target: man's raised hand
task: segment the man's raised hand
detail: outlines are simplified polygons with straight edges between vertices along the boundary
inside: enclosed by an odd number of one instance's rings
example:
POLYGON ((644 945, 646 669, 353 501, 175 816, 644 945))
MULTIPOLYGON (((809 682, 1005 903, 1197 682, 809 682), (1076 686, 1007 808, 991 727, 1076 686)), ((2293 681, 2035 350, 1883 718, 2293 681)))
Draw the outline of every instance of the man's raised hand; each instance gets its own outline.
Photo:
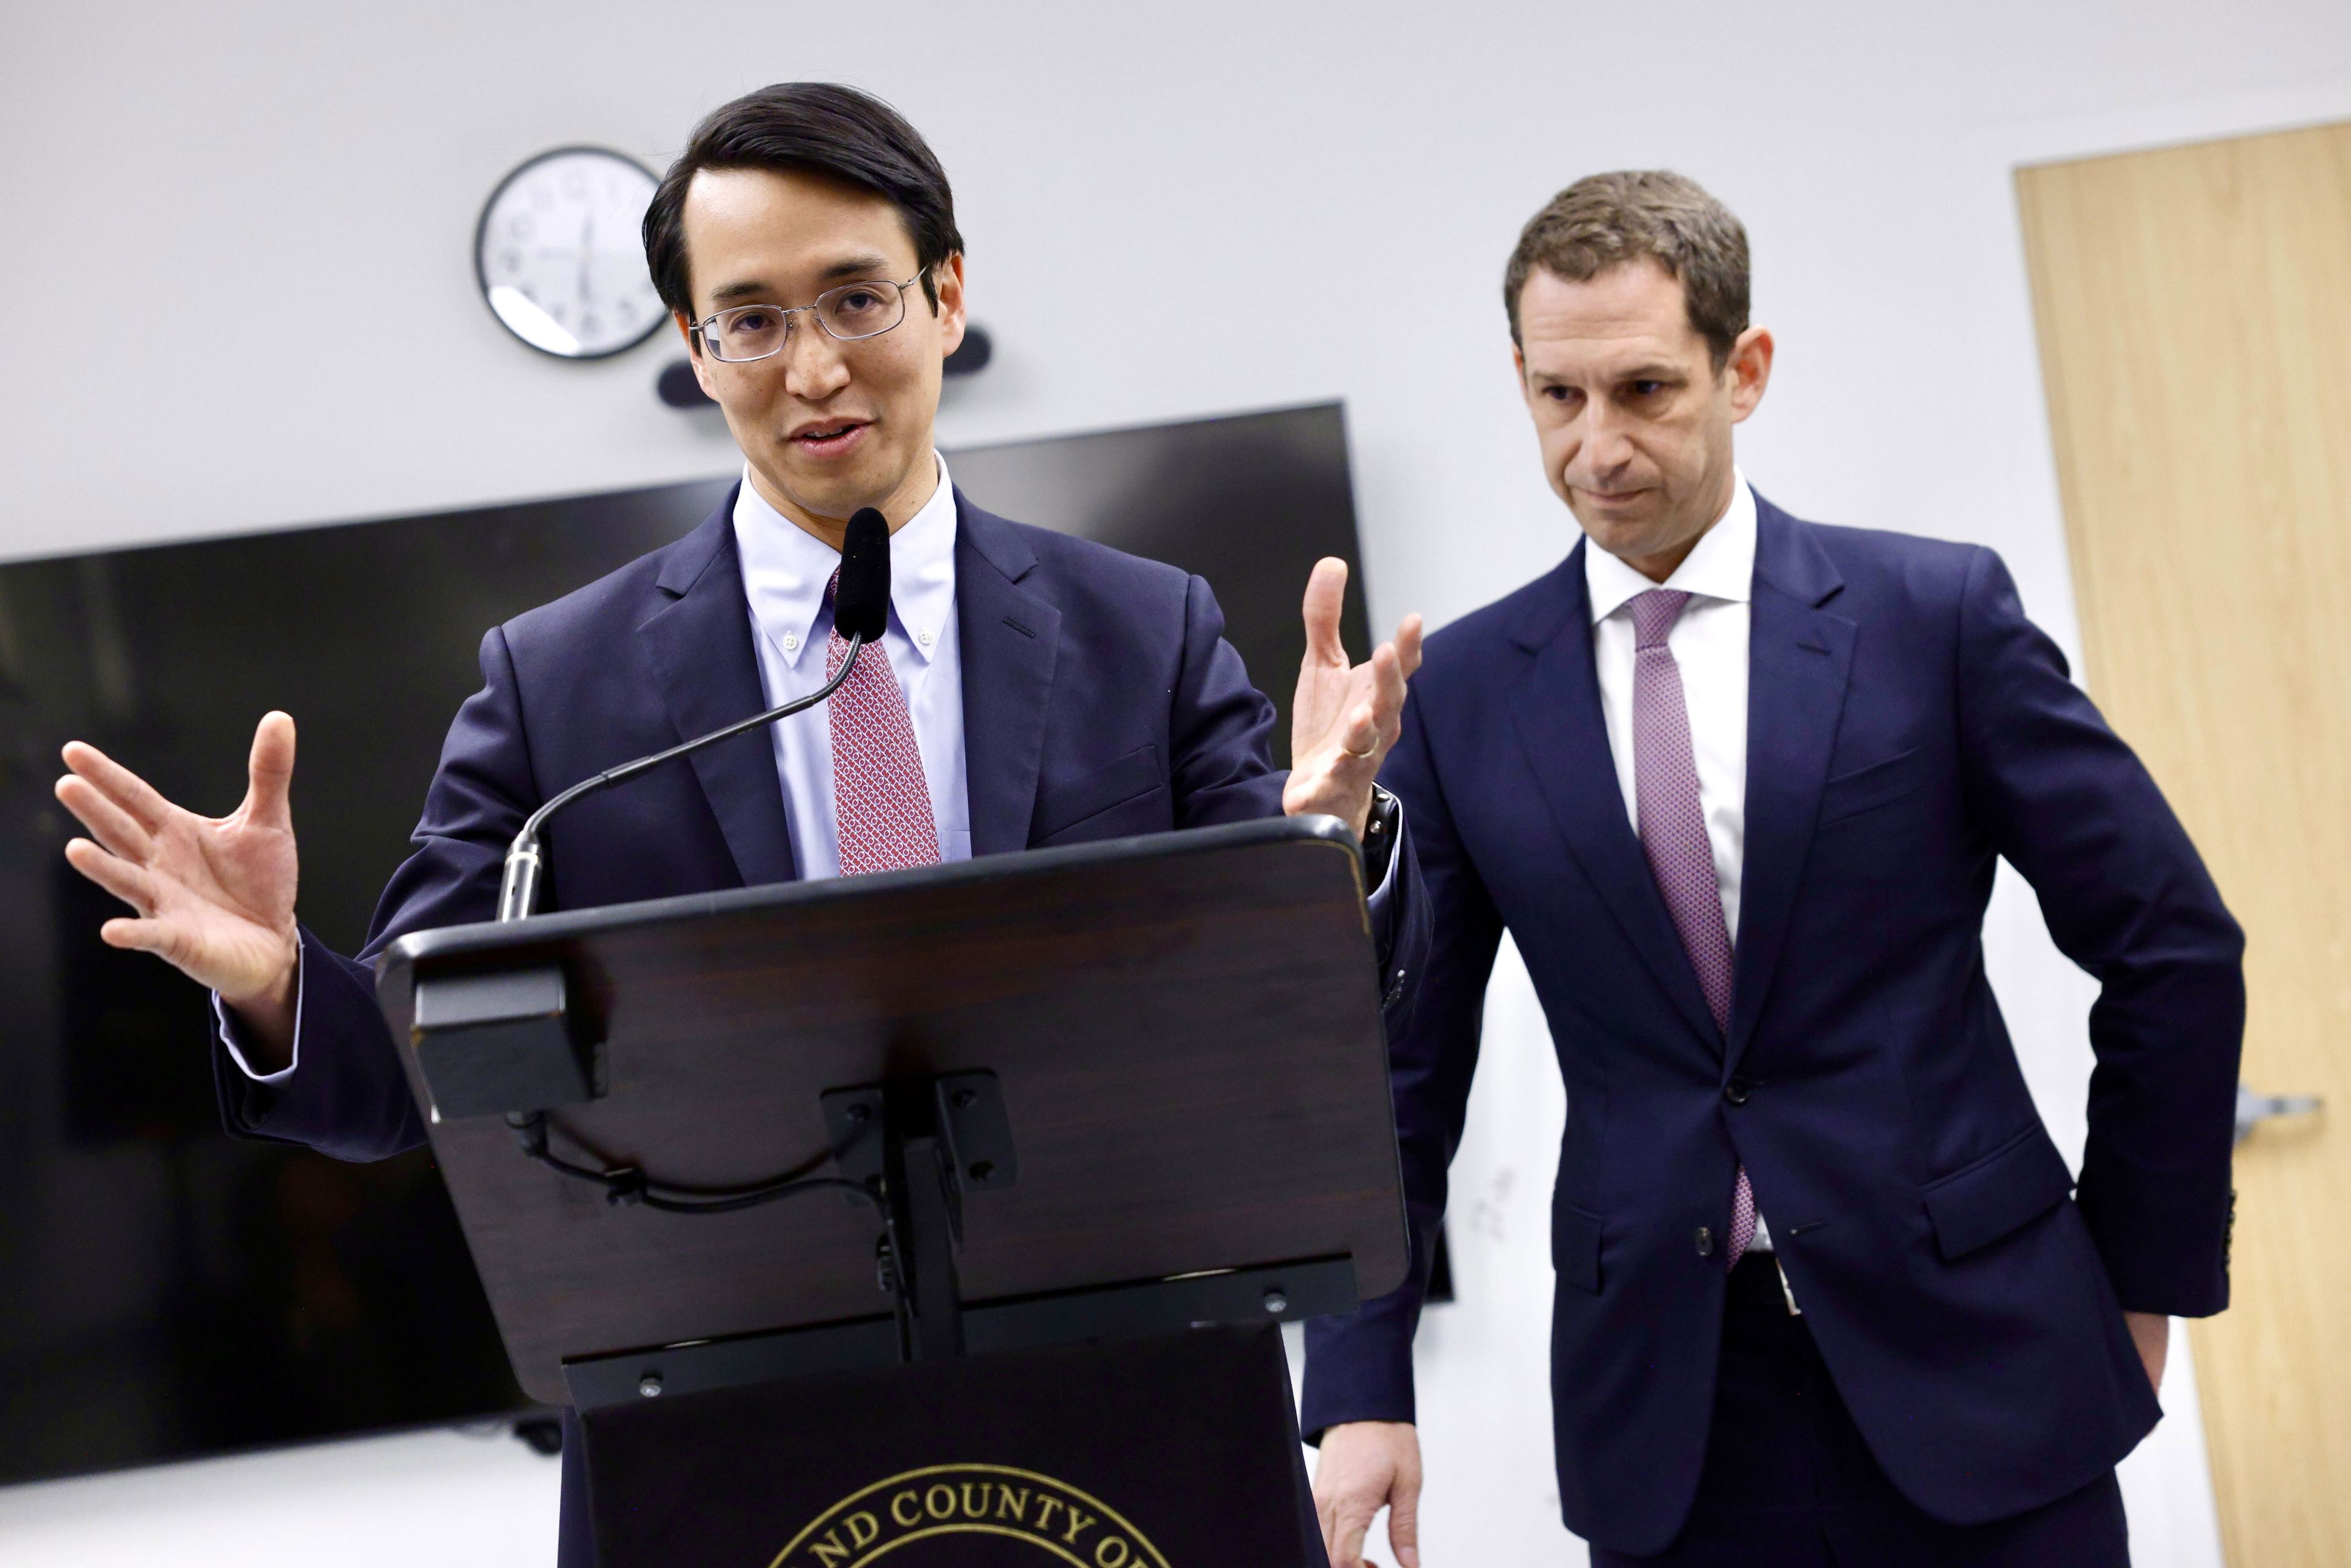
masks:
POLYGON ((260 720, 250 753, 248 795, 225 819, 202 818, 169 801, 141 778, 86 743, 69 742, 61 753, 68 773, 57 782, 56 796, 92 835, 69 841, 64 852, 74 869, 132 907, 135 916, 109 919, 99 934, 109 946, 153 953, 222 996, 254 1038, 246 1041, 281 1063, 290 1056, 298 945, 294 913, 298 868, 288 800, 295 751, 295 727, 288 715, 274 711, 260 720))
POLYGON ((1349 823, 1360 839, 1366 828, 1374 780, 1387 752, 1399 735, 1406 684, 1420 664, 1421 617, 1408 614, 1400 624, 1394 642, 1382 644, 1364 664, 1351 665, 1340 637, 1340 621, 1348 569, 1344 560, 1328 557, 1316 563, 1304 595, 1303 612, 1307 642, 1293 706, 1292 768, 1283 796, 1287 814, 1326 813, 1349 823))

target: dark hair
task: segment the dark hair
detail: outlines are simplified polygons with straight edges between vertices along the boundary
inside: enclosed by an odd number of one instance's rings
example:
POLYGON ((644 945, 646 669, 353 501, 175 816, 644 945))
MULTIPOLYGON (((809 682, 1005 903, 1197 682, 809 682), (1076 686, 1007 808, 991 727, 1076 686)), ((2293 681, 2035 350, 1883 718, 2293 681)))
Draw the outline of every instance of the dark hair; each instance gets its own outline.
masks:
POLYGON ((643 217, 643 236, 649 269, 663 303, 691 319, 693 308, 682 216, 686 193, 695 175, 704 170, 810 171, 871 190, 894 204, 914 242, 925 295, 935 312, 939 299, 931 269, 965 248, 955 221, 951 187, 938 160, 918 132, 888 104, 856 89, 834 83, 796 82, 771 85, 741 97, 711 113, 695 130, 685 149, 664 176, 643 217))
POLYGON ((1506 268, 1504 293, 1512 340, 1520 340, 1519 301, 1524 287, 1537 267, 1574 283, 1587 280, 1606 269, 1646 258, 1654 260, 1682 284, 1687 321, 1708 343, 1718 375, 1750 321, 1750 263, 1747 235, 1740 221, 1721 203, 1687 176, 1666 171, 1629 171, 1590 175, 1561 192, 1526 225, 1506 268))

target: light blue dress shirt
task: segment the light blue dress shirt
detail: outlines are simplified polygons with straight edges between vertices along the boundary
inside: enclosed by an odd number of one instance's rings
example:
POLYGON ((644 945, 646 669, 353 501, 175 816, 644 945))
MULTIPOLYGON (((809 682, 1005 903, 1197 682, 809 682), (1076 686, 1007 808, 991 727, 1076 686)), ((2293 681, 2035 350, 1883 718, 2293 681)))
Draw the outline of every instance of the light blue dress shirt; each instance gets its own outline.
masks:
MULTIPOLYGON (((942 862, 965 861, 971 853, 955 567, 957 524, 952 486, 943 460, 937 461, 937 486, 925 505, 891 537, 891 612, 882 644, 907 704, 928 789, 942 862)), ((824 591, 840 565, 840 553, 780 514, 757 494, 747 466, 732 517, 766 702, 770 707, 814 692, 824 684, 833 612, 824 591)), ((830 724, 830 703, 769 726, 785 800, 790 840, 799 876, 810 879, 840 875, 830 724)))

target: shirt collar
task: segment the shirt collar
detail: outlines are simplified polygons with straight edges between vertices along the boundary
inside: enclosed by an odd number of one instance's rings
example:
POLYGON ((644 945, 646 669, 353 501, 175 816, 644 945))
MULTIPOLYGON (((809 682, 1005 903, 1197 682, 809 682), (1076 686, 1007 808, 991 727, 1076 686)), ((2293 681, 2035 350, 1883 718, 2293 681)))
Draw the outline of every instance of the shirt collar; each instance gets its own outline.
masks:
MULTIPOLYGON (((840 566, 840 553, 787 518, 758 495, 747 466, 732 514, 747 596, 755 621, 775 653, 795 667, 810 642, 830 632, 831 615, 824 591, 840 566)), ((935 455, 938 478, 935 493, 914 517, 891 535, 891 601, 893 619, 918 659, 927 664, 946 630, 954 601, 956 519, 953 486, 944 459, 935 455)))
POLYGON ((1725 513, 1700 538, 1680 565, 1662 585, 1593 544, 1586 545, 1585 573, 1592 622, 1595 624, 1619 610, 1642 592, 1661 588, 1726 602, 1747 602, 1750 598, 1757 545, 1757 515, 1754 496, 1742 473, 1734 467, 1733 493, 1725 513))

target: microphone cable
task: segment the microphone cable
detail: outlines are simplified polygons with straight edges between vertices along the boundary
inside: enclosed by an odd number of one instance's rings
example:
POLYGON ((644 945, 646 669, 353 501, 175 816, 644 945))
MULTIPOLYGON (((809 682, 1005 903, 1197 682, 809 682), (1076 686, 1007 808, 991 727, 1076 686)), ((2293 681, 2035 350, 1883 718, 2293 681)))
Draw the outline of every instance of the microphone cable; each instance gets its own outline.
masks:
MULTIPOLYGON (((863 1183, 839 1176, 811 1175, 838 1160, 870 1133, 862 1125, 842 1148, 826 1150, 786 1172, 761 1181, 732 1186, 693 1187, 655 1180, 635 1166, 611 1166, 601 1159, 594 1167, 568 1161, 551 1151, 546 1111, 509 1113, 506 1118, 525 1156, 558 1174, 602 1186, 607 1202, 616 1207, 642 1207, 681 1215, 737 1212, 802 1193, 831 1189, 855 1194, 889 1217, 884 1197, 863 1183)), ((574 1134, 571 1141, 588 1148, 574 1134)))

